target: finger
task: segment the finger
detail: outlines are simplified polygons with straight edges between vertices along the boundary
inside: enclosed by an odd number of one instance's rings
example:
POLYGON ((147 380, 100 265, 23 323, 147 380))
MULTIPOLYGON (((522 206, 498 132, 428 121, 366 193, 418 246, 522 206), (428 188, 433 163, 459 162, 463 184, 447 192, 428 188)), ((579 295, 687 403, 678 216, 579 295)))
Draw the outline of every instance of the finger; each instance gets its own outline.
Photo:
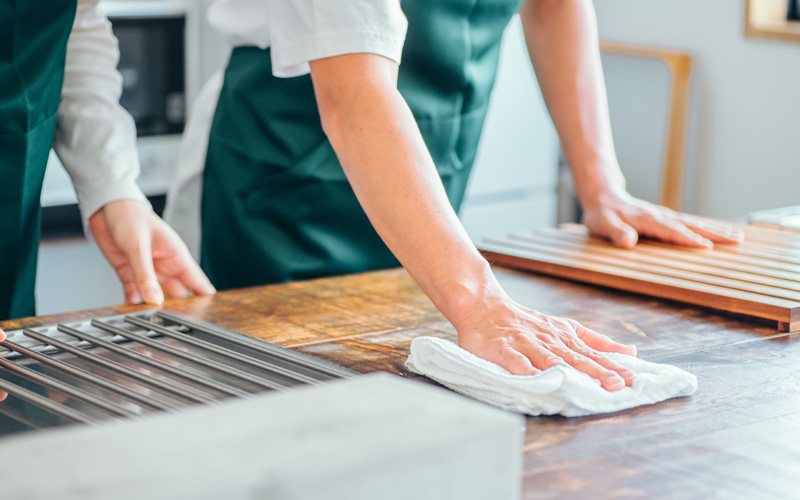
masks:
POLYGON ((576 321, 575 326, 575 330, 579 339, 588 347, 595 350, 603 352, 614 352, 636 356, 637 354, 637 349, 635 345, 619 343, 607 336, 599 333, 586 327, 576 321))
POLYGON ((207 277, 191 256, 188 251, 179 253, 185 264, 185 268, 178 278, 185 286, 195 294, 200 295, 215 294, 216 290, 207 277))
POLYGON ((142 239, 127 255, 134 275, 137 289, 144 302, 157 305, 163 303, 164 297, 163 293, 158 283, 153 265, 150 241, 142 239))
POLYGON ((615 372, 625 380, 625 385, 631 386, 635 378, 635 372, 616 363, 599 352, 587 347, 582 341, 576 337, 572 338, 565 340, 565 344, 574 351, 592 360, 596 363, 607 369, 615 372))
POLYGON ((459 336, 459 345, 476 355, 498 365, 512 374, 522 376, 529 375, 533 375, 539 372, 537 368, 533 366, 529 358, 509 346, 508 342, 504 340, 496 342, 492 342, 488 348, 484 347, 478 348, 464 344, 464 337, 459 336))
POLYGON ((0 402, 4 401, 7 398, 8 394, 4 391, 0 390, 0 402))
POLYGON ((510 373, 514 375, 518 375, 522 376, 533 375, 540 372, 540 369, 533 365, 531 361, 528 357, 521 353, 510 348, 507 352, 505 352, 501 359, 494 362, 505 369, 510 373))
POLYGON ((130 281, 127 282, 123 281, 123 288, 125 296, 125 300, 126 304, 141 304, 142 302, 141 296, 139 295, 138 291, 134 282, 130 281))
POLYGON ((561 357, 564 361, 578 370, 598 380, 603 388, 610 391, 620 390, 626 386, 626 381, 620 374, 615 371, 605 367, 589 357, 566 347, 552 346, 553 353, 561 357))
POLYGON ((5 332, 1 329, 0 330, 0 342, 6 340, 6 336, 5 332))
POLYGON ((691 248, 713 248, 713 243, 702 236, 692 231, 683 224, 666 216, 654 216, 648 213, 637 226, 640 234, 655 238, 663 241, 691 248))
POLYGON ((726 225, 709 223, 692 217, 686 217, 681 220, 690 230, 715 243, 724 244, 741 244, 744 240, 744 233, 740 230, 726 225))
POLYGON ((178 279, 168 279, 164 284, 164 288, 166 292, 167 297, 172 298, 181 298, 190 296, 191 294, 190 290, 178 279))
POLYGON ((600 220, 600 227, 592 230, 603 236, 608 238, 614 246, 630 249, 634 247, 638 240, 638 234, 636 230, 625 222, 614 212, 607 212, 600 220))

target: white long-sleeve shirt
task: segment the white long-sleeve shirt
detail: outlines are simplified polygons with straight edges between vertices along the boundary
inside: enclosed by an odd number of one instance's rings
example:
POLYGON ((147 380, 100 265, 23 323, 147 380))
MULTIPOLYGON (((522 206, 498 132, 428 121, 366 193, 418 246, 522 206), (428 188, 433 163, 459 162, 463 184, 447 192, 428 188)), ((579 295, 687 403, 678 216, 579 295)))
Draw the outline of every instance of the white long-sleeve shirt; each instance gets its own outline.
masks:
POLYGON ((119 104, 123 81, 116 68, 119 57, 118 45, 106 16, 97 7, 98 0, 78 0, 77 13, 68 42, 63 86, 57 117, 57 125, 53 147, 71 178, 77 195, 84 223, 95 212, 109 202, 121 199, 133 199, 148 202, 136 183, 139 172, 139 161, 136 146, 136 133, 133 119, 119 104))
MULTIPOLYGON (((292 77, 309 73, 308 61, 350 53, 371 53, 381 55, 399 63, 406 32, 407 24, 398 0, 216 0, 208 10, 208 19, 211 25, 235 46, 255 46, 270 49, 273 74, 278 77, 292 77)), ((200 211, 203 173, 210 129, 218 98, 223 82, 223 75, 220 71, 208 81, 195 102, 184 135, 174 180, 168 192, 164 218, 184 240, 195 258, 199 257, 201 234, 200 211)))

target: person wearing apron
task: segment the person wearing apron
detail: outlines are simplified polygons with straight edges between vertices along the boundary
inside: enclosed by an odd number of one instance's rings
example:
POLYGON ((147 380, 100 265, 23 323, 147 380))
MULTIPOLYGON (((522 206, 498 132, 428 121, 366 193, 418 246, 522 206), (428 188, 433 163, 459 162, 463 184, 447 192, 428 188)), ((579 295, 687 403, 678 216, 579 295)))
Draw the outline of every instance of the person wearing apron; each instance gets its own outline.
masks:
POLYGON ((92 230, 99 246, 120 277, 129 302, 145 300, 158 304, 164 298, 157 280, 162 280, 169 294, 210 293, 214 290, 175 233, 152 212, 144 196, 135 184, 138 169, 133 122, 117 102, 122 80, 116 72, 117 50, 106 19, 96 8, 97 0, 0 0, 0 235, 0 320, 35 315, 34 290, 39 239, 40 197, 45 169, 51 147, 55 148, 73 179, 84 220, 92 230))
MULTIPOLYGON (((402 264, 456 329, 461 346, 517 374, 531 374, 564 361, 596 378, 611 391, 631 383, 633 374, 609 361, 601 352, 635 353, 635 347, 622 345, 571 320, 549 317, 516 303, 506 295, 455 217, 462 201, 495 78, 503 29, 522 6, 522 0, 401 0, 409 26, 396 81, 398 94, 392 92, 394 63, 370 54, 331 54, 310 61, 310 74, 283 79, 273 73, 276 60, 269 47, 243 46, 235 48, 228 63, 210 131, 203 174, 201 264, 215 286, 224 289, 388 268, 402 264)), ((544 2, 529 0, 521 11, 527 39, 545 97, 573 168, 589 228, 624 247, 636 244, 637 231, 695 247, 735 241, 740 237, 726 228, 711 227, 627 196, 611 143, 590 1, 544 2), (534 42, 537 30, 549 38, 559 62, 534 42), (604 155, 613 160, 601 166, 594 158, 604 155)), ((284 0, 267 0, 269 6, 284 0)))

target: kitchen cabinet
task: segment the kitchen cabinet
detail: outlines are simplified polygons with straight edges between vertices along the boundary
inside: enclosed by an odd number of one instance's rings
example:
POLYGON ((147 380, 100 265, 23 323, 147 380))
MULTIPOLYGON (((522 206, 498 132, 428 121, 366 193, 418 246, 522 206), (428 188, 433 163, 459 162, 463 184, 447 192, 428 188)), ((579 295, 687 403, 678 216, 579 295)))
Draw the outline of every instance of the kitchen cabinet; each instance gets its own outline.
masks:
POLYGON ((52 314, 115 305, 124 303, 124 296, 121 285, 113 269, 102 255, 97 245, 81 235, 71 237, 43 240, 40 245, 36 285, 37 314, 52 314))

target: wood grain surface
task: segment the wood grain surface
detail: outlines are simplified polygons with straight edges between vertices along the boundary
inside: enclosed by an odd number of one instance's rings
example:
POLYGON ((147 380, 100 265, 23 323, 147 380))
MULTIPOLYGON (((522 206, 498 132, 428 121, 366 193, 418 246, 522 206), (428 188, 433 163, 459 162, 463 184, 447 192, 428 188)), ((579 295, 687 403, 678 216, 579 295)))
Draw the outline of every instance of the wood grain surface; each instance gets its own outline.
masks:
POLYGON ((718 245, 714 250, 695 250, 644 240, 631 250, 615 248, 606 241, 590 236, 583 225, 567 224, 557 229, 549 228, 517 233, 504 237, 486 239, 479 246, 490 261, 522 269, 653 296, 774 321, 777 328, 783 331, 800 331, 800 236, 762 228, 747 228, 745 242, 741 245, 718 245))
MULTIPOLYGON (((608 415, 581 418, 541 417, 527 418, 523 496, 527 499, 620 499, 635 498, 706 499, 713 498, 770 499, 799 498, 800 492, 800 335, 777 332, 769 322, 670 301, 533 274, 497 268, 496 273, 509 294, 523 304, 549 314, 571 317, 622 342, 637 344, 642 359, 676 365, 697 375, 700 387, 694 396, 608 415)), ((417 336, 432 335, 455 340, 455 332, 402 269, 223 292, 210 296, 167 301, 164 307, 363 372, 385 371, 420 380, 403 367, 411 340, 417 336)), ((98 315, 148 309, 143 306, 128 306, 1 323, 0 327, 7 329, 98 315)))

